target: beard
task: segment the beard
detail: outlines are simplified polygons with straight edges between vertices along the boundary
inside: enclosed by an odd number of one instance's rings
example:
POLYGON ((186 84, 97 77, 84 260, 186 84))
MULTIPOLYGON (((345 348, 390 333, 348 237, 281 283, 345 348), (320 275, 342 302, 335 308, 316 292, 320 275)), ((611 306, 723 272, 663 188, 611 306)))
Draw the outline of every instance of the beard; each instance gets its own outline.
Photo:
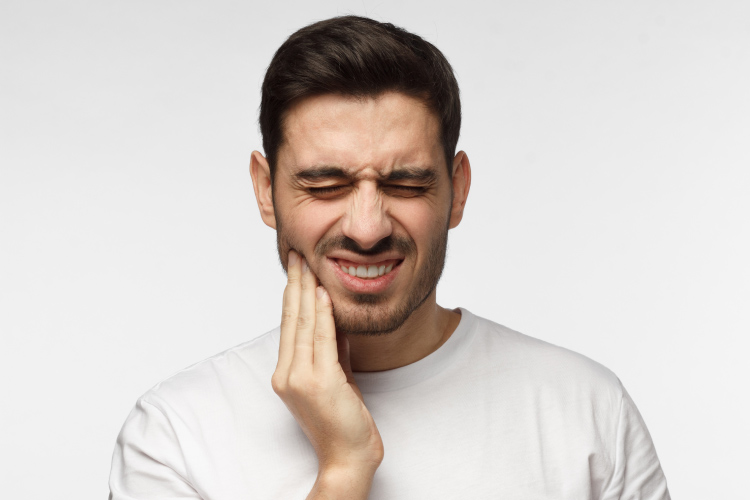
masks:
MULTIPOLYGON (((418 309, 434 291, 441 276, 445 262, 448 233, 448 224, 444 224, 435 234, 429 244, 426 260, 415 271, 416 278, 412 282, 404 300, 399 303, 389 304, 388 294, 361 294, 344 291, 344 296, 349 300, 338 300, 332 295, 334 321, 337 329, 347 334, 370 336, 384 335, 395 331, 405 323, 414 311, 418 309)), ((343 235, 336 235, 322 238, 315 247, 314 252, 317 261, 324 261, 329 252, 336 249, 347 250, 363 256, 372 256, 388 251, 395 250, 404 255, 405 259, 416 260, 417 250, 415 242, 409 237, 391 235, 381 240, 370 249, 363 249, 353 240, 343 235)), ((293 235, 287 233, 277 217, 277 247, 282 265, 285 269, 286 256, 290 249, 294 249, 304 256, 294 241, 293 235)), ((312 271, 314 262, 308 259, 312 271)))

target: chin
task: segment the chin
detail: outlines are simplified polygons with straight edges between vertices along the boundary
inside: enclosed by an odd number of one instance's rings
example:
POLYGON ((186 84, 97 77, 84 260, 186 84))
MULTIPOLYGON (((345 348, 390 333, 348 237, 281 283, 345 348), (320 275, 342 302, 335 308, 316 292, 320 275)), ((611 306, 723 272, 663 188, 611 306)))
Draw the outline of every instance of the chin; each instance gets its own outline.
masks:
POLYGON ((386 335, 397 330, 408 320, 411 315, 429 296, 431 292, 424 296, 421 300, 399 301, 389 304, 388 297, 380 294, 360 294, 349 296, 345 299, 332 297, 334 318, 336 329, 350 335, 375 336, 386 335))

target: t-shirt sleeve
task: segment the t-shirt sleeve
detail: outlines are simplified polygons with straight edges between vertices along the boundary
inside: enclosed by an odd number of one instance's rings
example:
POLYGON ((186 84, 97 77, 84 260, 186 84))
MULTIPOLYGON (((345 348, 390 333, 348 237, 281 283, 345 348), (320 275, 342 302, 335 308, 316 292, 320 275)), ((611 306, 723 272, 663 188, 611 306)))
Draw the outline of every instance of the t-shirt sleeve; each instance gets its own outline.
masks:
POLYGON ((191 485, 188 480, 182 451, 175 433, 167 417, 157 407, 141 398, 129 415, 118 437, 113 455, 110 479, 110 500, 143 500, 156 498, 163 499, 198 500, 202 498, 191 485))
POLYGON ((601 500, 670 500, 667 484, 650 435, 642 418, 634 403, 627 392, 623 388, 616 439, 613 474, 601 500))

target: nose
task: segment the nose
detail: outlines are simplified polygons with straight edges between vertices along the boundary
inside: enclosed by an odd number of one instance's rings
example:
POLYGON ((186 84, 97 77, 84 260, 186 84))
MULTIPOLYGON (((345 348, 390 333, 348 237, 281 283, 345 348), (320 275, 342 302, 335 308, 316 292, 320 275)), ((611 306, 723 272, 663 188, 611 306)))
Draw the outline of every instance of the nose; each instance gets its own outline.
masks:
POLYGON ((386 211, 382 194, 374 182, 362 181, 351 195, 351 202, 343 221, 342 230, 344 235, 355 241, 362 249, 369 249, 376 245, 379 241, 391 235, 392 231, 391 221, 386 211))

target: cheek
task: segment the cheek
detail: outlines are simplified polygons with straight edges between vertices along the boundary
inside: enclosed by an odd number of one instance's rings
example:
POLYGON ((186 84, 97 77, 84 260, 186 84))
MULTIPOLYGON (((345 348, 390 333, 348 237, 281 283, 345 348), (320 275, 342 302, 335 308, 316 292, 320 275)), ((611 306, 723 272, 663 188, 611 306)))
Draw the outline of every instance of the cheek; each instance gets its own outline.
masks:
POLYGON ((401 202, 398 207, 394 207, 391 213, 398 214, 394 218, 419 247, 432 240, 437 234, 441 234, 444 230, 448 223, 448 210, 431 203, 413 201, 401 202))
POLYGON ((311 251, 322 237, 334 226, 341 216, 341 208, 337 208, 334 204, 314 201, 309 203, 303 203, 285 212, 282 217, 283 221, 282 225, 284 236, 297 247, 306 253, 311 251))

